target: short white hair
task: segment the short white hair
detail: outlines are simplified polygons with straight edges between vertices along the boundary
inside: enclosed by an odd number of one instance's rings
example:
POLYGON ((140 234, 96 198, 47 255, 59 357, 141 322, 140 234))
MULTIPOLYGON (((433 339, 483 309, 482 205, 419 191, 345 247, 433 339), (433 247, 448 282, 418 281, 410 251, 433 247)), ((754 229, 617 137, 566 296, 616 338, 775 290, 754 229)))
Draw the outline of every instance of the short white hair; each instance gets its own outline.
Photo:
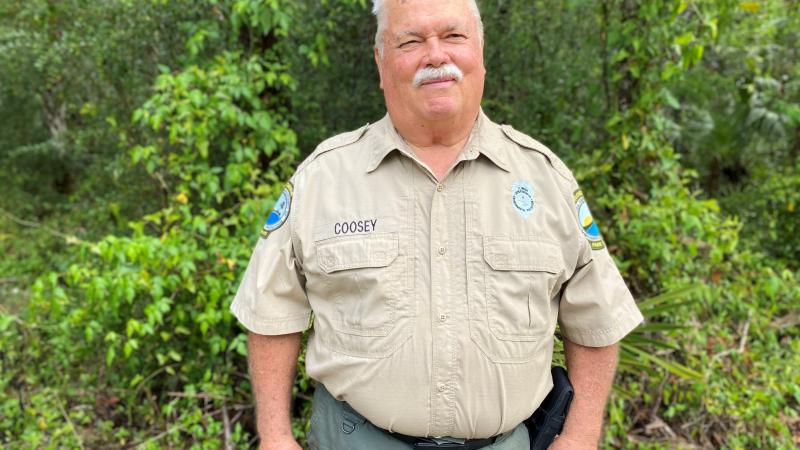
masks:
MULTIPOLYGON (((386 26, 386 14, 384 0, 373 0, 373 5, 372 12, 376 18, 377 24, 377 29, 375 37, 375 46, 378 50, 381 58, 383 57, 384 47, 382 35, 386 26)), ((484 30, 479 8, 475 0, 468 0, 468 5, 475 19, 478 31, 480 41, 483 41, 484 30)))

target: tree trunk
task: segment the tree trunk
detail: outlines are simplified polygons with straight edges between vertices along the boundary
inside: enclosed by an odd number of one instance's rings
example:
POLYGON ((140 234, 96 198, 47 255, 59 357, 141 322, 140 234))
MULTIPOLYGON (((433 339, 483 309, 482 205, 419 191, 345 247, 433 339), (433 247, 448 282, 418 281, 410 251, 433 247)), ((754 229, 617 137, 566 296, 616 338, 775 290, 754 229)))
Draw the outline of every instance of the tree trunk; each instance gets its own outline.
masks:
POLYGON ((52 91, 52 88, 46 88, 42 93, 43 109, 46 125, 50 133, 51 141, 58 154, 59 158, 65 156, 66 150, 66 133, 68 132, 66 103, 58 101, 52 91))

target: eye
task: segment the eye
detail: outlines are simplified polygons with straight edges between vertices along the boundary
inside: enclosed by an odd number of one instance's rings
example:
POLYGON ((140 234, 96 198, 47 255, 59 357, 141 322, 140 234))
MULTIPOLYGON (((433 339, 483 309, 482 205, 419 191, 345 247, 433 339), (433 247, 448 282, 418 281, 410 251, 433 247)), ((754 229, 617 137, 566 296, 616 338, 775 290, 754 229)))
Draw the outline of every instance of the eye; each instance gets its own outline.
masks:
POLYGON ((419 42, 419 40, 415 40, 413 39, 411 40, 404 41, 397 47, 402 48, 407 47, 417 43, 419 42))
POLYGON ((462 34, 455 33, 451 33, 446 36, 446 39, 453 40, 457 40, 466 39, 466 36, 462 34))

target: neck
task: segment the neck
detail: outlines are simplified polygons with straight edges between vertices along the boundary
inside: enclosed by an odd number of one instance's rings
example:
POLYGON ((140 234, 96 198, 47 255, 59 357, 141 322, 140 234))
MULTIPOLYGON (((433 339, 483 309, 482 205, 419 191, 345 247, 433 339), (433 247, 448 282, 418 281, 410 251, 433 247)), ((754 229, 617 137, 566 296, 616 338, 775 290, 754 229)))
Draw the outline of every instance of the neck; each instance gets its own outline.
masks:
POLYGON ((451 150, 457 146, 456 152, 460 151, 468 138, 478 116, 478 110, 472 110, 458 115, 438 120, 421 119, 409 114, 403 114, 393 115, 391 111, 389 112, 393 125, 401 136, 415 149, 434 150, 451 150))
MULTIPOLYGON (((455 118, 450 118, 439 121, 406 120, 392 116, 391 111, 389 114, 398 133, 411 147, 419 159, 429 167, 436 179, 442 180, 446 175, 468 140, 477 118, 478 111, 474 111, 455 118)), ((413 117, 408 114, 404 117, 413 117)))

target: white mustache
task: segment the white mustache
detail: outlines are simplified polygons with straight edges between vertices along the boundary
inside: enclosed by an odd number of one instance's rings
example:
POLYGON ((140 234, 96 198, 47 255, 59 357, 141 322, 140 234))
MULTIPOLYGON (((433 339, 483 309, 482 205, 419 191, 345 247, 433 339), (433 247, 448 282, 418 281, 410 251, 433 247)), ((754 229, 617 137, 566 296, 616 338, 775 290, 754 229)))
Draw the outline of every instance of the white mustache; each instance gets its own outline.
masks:
POLYGON ((448 79, 454 79, 458 81, 461 81, 463 77, 463 73, 458 67, 453 64, 448 63, 438 67, 425 67, 417 71, 413 80, 413 86, 418 87, 424 83, 434 81, 448 79))

